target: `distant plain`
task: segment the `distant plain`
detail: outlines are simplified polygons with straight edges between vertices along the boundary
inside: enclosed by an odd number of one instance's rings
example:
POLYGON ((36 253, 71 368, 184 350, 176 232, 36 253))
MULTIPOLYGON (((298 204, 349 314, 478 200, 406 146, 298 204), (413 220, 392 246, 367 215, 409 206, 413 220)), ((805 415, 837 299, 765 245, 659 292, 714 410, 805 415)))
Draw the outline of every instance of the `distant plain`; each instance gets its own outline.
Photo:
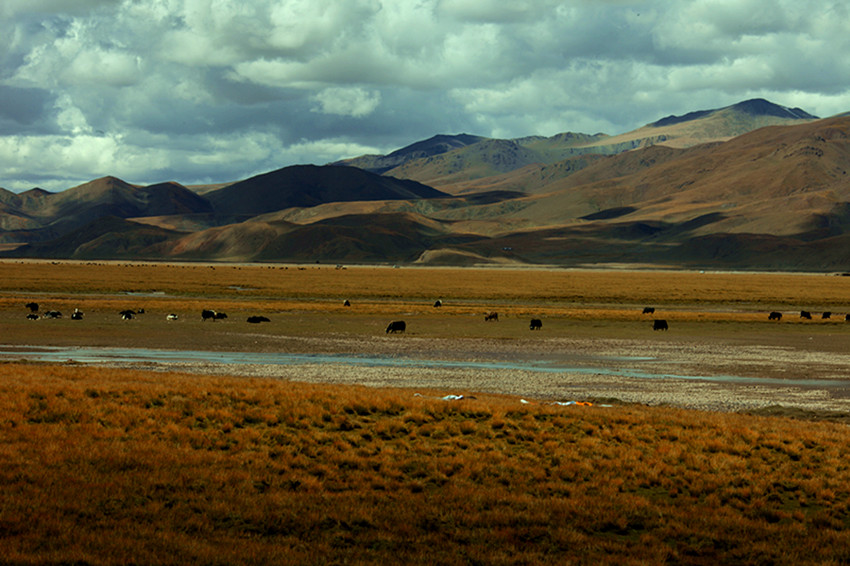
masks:
POLYGON ((551 399, 567 395, 711 409, 738 410, 777 405, 850 412, 846 377, 850 375, 850 325, 843 318, 850 310, 850 278, 839 275, 670 271, 629 269, 581 270, 530 268, 408 268, 311 265, 8 261, 0 263, 0 316, 4 345, 157 349, 199 352, 250 352, 301 355, 325 354, 339 357, 335 368, 277 367, 206 363, 187 355, 183 369, 211 373, 238 373, 320 381, 411 387, 430 385, 453 391, 471 388, 551 399), (438 359, 455 361, 457 370, 361 368, 342 372, 348 356, 398 358, 421 364, 438 359), (63 319, 26 320, 26 302, 37 301, 41 310, 63 311, 63 319), (475 371, 475 364, 509 362, 513 371, 475 371), (406 320, 405 334, 386 334, 390 320, 406 320), (225 320, 201 320, 203 308, 227 313, 225 320), (668 320, 669 331, 652 331, 655 318, 668 320), (118 313, 126 309, 145 312, 127 322, 118 313), (528 331, 531 317, 543 320, 542 331, 528 331), (267 316, 269 323, 247 324, 251 315, 267 316), (499 322, 484 322, 485 313, 498 312, 499 322), (82 321, 69 320, 74 308, 85 313, 82 321), (767 320, 772 310, 784 313, 781 321, 767 320), (800 310, 812 311, 812 320, 800 318, 800 310), (556 368, 541 375, 540 363, 556 368), (177 314, 178 320, 166 321, 166 314, 177 314), (654 314, 643 314, 646 305, 655 309, 654 314), (643 378, 625 379, 635 373, 643 378))

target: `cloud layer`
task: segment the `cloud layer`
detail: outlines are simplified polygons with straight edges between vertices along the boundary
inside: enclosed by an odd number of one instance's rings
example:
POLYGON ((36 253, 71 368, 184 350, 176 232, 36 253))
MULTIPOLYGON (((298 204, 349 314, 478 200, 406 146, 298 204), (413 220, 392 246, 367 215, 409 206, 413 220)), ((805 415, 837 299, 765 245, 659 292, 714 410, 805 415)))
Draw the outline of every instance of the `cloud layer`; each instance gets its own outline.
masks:
POLYGON ((108 173, 138 184, 174 180, 187 184, 233 180, 296 163, 322 163, 365 153, 383 153, 438 133, 470 133, 501 138, 568 131, 619 134, 669 114, 719 107, 757 96, 823 116, 850 110, 850 9, 844 1, 700 0, 673 2, 514 0, 247 0, 5 0, 0 8, 0 186, 18 191, 37 186, 57 191, 108 173))

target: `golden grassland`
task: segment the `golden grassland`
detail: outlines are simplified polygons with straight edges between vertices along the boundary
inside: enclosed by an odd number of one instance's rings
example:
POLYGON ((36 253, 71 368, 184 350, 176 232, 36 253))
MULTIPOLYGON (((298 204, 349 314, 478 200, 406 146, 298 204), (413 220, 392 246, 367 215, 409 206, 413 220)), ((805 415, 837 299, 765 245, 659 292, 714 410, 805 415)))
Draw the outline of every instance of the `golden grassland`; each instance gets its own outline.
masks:
POLYGON ((349 314, 386 316, 434 314, 433 302, 443 300, 443 315, 477 315, 494 310, 507 317, 549 316, 583 320, 636 321, 648 318, 639 314, 643 306, 655 306, 659 316, 694 322, 764 322, 767 312, 777 309, 791 315, 800 310, 834 312, 833 323, 850 311, 850 277, 820 274, 747 273, 662 271, 493 268, 429 268, 349 267, 277 265, 182 264, 0 260, 0 310, 19 313, 23 303, 34 299, 51 308, 110 311, 141 307, 161 313, 171 312, 196 317, 202 308, 251 313, 349 314), (355 308, 346 310, 341 304, 348 298, 355 308))
MULTIPOLYGON (((845 460, 850 433, 843 423, 615 404, 610 407, 520 403, 519 398, 489 394, 448 402, 437 392, 296 383, 276 380, 11 362, 0 364, 0 562, 13 564, 454 563, 506 564, 803 563, 838 564, 850 562, 850 467, 845 460)), ((850 278, 829 275, 520 269, 463 269, 257 265, 229 265, 0 261, 0 329, 5 344, 125 345, 217 349, 272 349, 286 336, 382 334, 388 318, 411 317, 416 337, 480 337, 510 340, 530 315, 545 317, 547 336, 630 336, 648 323, 640 308, 650 304, 674 323, 676 339, 759 338, 760 343, 806 343, 831 352, 847 349, 843 319, 801 321, 796 310, 850 312, 850 278), (63 320, 31 323, 22 316, 30 299, 66 312, 63 320), (262 331, 231 323, 246 315, 272 313, 262 331), (230 323, 201 323, 201 308, 229 311, 230 323), (149 313, 126 325, 115 314, 125 308, 143 308, 149 313), (481 313, 497 309, 504 321, 484 324, 481 313), (67 320, 74 307, 86 311, 83 324, 67 320), (788 314, 779 325, 765 317, 773 309, 788 314), (179 312, 181 320, 172 325, 159 316, 179 312)))
POLYGON ((747 273, 664 271, 491 268, 424 268, 347 267, 340 269, 329 266, 121 263, 22 261, 0 261, 0 293, 31 292, 79 295, 127 293, 148 294, 159 293, 165 296, 254 300, 352 299, 378 301, 432 301, 436 299, 511 304, 515 302, 546 303, 554 306, 574 304, 626 304, 781 306, 814 305, 850 305, 850 277, 820 274, 747 273))
POLYGON ((656 317, 668 319, 674 326, 676 338, 699 340, 706 338, 756 340, 773 344, 798 343, 813 333, 820 336, 816 347, 835 352, 843 350, 844 313, 850 312, 850 277, 818 274, 721 273, 659 271, 605 270, 408 268, 304 265, 257 265, 31 261, 0 261, 0 323, 5 344, 128 346, 214 350, 274 350, 281 336, 380 336, 391 319, 408 320, 408 334, 421 337, 514 340, 528 328, 529 317, 542 317, 548 337, 627 338, 645 334, 645 326, 654 316, 641 314, 645 305, 656 306, 656 317), (26 321, 24 304, 34 300, 44 309, 61 310, 66 318, 46 324, 26 321), (200 312, 207 307, 228 313, 229 324, 201 323, 200 312), (116 315, 120 310, 141 308, 147 312, 128 325, 116 315), (243 324, 247 315, 265 314, 272 322, 261 326, 243 324), (780 325, 767 320, 767 312, 779 309, 787 314, 780 325), (483 313, 498 310, 501 323, 481 324, 483 313), (86 313, 84 323, 72 322, 67 316, 77 307, 86 313), (177 313, 180 322, 164 324, 166 313, 177 313), (800 309, 812 310, 813 320, 799 319, 800 309), (818 317, 826 309, 836 313, 829 321, 818 317), (444 302, 440 309, 433 306, 437 298, 444 302), (345 299, 350 299, 352 307, 342 306, 345 299))
POLYGON ((130 563, 279 564, 330 563, 482 564, 595 563, 627 564, 684 563, 840 564, 850 561, 850 468, 845 457, 850 435, 846 426, 831 423, 634 406, 587 407, 521 403, 518 398, 490 395, 448 402, 423 391, 375 389, 85 367, 3 363, 0 385, 0 477, 0 554, 6 564, 126 564, 130 563))

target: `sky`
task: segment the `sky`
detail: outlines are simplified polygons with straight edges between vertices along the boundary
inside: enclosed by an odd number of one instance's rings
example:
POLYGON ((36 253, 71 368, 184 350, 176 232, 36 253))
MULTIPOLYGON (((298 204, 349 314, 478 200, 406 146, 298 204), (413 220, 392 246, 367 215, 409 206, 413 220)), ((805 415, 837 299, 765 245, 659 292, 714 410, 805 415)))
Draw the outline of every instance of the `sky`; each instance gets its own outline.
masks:
POLYGON ((666 116, 726 106, 757 97, 826 117, 850 110, 850 4, 842 0, 670 0, 666 1, 576 0, 4 0, 0 4, 0 187, 17 192, 37 187, 57 192, 109 174, 139 185, 173 180, 186 185, 234 181, 295 164, 323 164, 364 154, 386 153, 434 135, 466 133, 501 138, 569 132, 621 134, 666 116))

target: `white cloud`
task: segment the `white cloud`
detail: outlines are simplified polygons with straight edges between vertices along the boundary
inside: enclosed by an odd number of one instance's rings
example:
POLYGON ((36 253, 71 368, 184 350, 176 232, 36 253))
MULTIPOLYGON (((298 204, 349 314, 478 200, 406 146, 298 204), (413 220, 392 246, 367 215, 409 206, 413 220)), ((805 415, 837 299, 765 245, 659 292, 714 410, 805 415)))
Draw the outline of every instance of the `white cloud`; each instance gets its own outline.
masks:
POLYGON ((380 154, 389 152, 391 148, 383 147, 381 148, 338 139, 323 139, 311 141, 302 141, 291 145, 284 150, 287 160, 292 163, 299 164, 309 163, 322 164, 338 161, 349 157, 370 154, 380 154))
POLYGON ((92 130, 82 111, 76 107, 68 96, 63 96, 57 101, 56 106, 58 111, 56 121, 58 126, 64 131, 70 134, 90 134, 92 130))
POLYGON ((34 179, 85 179, 111 173, 137 182, 162 180, 235 179, 246 173, 285 166, 288 161, 322 163, 361 153, 390 150, 438 133, 466 132, 505 137, 573 131, 618 133, 668 115, 724 106, 756 95, 826 116, 850 110, 850 36, 846 32, 850 6, 840 0, 696 0, 672 3, 662 0, 413 0, 77 0, 3 0, 0 6, 0 92, 7 98, 0 112, 0 185, 20 187, 34 179))
POLYGON ((358 87, 352 88, 334 87, 325 89, 312 97, 319 105, 314 108, 315 112, 360 118, 371 114, 380 104, 381 97, 379 91, 369 91, 358 87))

